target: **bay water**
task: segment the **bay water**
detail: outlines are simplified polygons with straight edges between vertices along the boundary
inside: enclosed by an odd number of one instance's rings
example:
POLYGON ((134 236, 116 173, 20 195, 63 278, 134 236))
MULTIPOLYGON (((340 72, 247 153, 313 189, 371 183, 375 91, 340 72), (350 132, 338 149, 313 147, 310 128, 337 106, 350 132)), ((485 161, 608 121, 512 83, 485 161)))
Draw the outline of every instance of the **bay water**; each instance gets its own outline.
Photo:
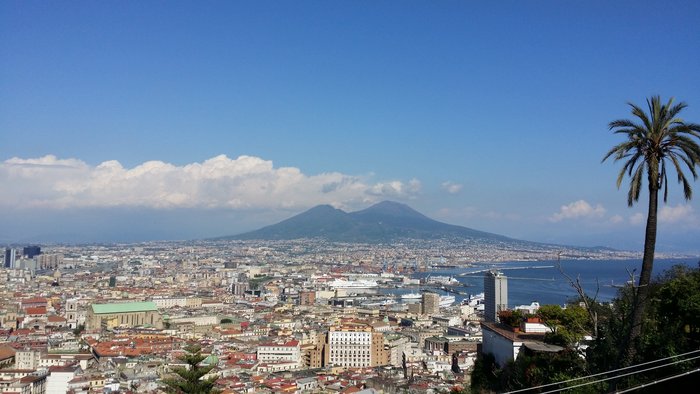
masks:
MULTIPOLYGON (((638 281, 642 258, 630 260, 574 260, 523 262, 519 261, 496 263, 478 263, 466 268, 442 269, 416 273, 412 277, 422 279, 428 276, 447 276, 456 278, 463 285, 454 287, 460 294, 449 293, 438 289, 432 289, 442 294, 453 294, 458 302, 472 294, 484 292, 483 285, 484 272, 492 269, 501 270, 508 278, 508 306, 529 305, 534 300, 542 304, 564 304, 568 300, 578 295, 564 274, 575 280, 579 278, 588 295, 592 297, 597 293, 597 299, 601 302, 612 301, 620 287, 626 285, 634 276, 634 283, 638 281)), ((654 259, 653 278, 675 265, 685 265, 694 268, 698 267, 698 258, 654 259)), ((394 294, 416 293, 429 288, 416 286, 390 290, 394 294)))

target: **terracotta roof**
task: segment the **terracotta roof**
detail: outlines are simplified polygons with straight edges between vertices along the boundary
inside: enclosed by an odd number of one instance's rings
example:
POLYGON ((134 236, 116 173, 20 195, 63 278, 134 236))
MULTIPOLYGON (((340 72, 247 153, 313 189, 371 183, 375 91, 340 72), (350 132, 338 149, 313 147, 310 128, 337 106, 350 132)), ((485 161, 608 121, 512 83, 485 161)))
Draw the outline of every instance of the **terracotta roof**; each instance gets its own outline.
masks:
POLYGON ((42 297, 32 297, 34 298, 29 298, 21 301, 23 305, 24 304, 32 304, 47 303, 47 299, 42 297))
POLYGON ((267 342, 269 343, 262 343, 258 346, 265 347, 294 347, 298 346, 299 342, 298 340, 293 340, 283 343, 267 342))
POLYGON ((45 315, 47 311, 46 312, 46 307, 27 307, 29 308, 25 308, 25 310, 26 314, 31 315, 45 315))
POLYGON ((11 358, 15 356, 15 350, 9 346, 1 346, 0 349, 0 360, 5 360, 11 358))

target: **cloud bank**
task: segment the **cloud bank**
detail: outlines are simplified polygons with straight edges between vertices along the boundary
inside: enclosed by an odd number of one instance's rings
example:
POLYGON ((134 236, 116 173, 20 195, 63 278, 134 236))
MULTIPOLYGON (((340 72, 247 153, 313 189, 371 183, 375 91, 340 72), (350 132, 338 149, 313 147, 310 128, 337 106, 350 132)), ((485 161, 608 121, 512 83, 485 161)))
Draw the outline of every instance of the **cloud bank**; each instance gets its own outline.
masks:
POLYGON ((578 200, 567 205, 561 206, 559 212, 555 213, 550 217, 550 221, 557 222, 567 219, 596 218, 601 218, 605 215, 606 209, 600 204, 593 206, 584 200, 578 200))
POLYGON ((409 199, 420 191, 421 185, 415 178, 405 182, 398 180, 371 182, 367 177, 350 175, 334 172, 308 175, 293 167, 274 167, 273 162, 252 156, 241 156, 235 159, 220 155, 201 162, 178 166, 160 161, 148 161, 131 168, 125 168, 117 161, 106 161, 94 167, 78 159, 59 159, 51 154, 40 158, 12 158, 0 163, 0 183, 6 186, 0 194, 0 208, 45 208, 56 209, 94 207, 140 207, 160 209, 183 208, 195 208, 266 209, 273 208, 296 209, 318 204, 331 204, 340 208, 379 201, 386 198, 409 199))

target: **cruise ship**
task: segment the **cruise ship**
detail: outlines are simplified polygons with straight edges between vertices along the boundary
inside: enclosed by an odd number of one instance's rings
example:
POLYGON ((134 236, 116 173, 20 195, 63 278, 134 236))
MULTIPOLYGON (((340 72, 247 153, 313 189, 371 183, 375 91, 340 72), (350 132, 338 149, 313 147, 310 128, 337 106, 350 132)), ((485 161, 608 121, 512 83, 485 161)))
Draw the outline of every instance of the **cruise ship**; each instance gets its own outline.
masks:
POLYGON ((485 307, 484 303, 485 297, 484 293, 483 292, 478 294, 472 295, 467 299, 463 300, 463 304, 468 305, 475 308, 478 311, 484 311, 485 307))
POLYGON ((461 284, 462 283, 458 280, 451 276, 429 276, 425 278, 425 283, 433 284, 448 285, 452 286, 461 284))
POLYGON ((456 300, 455 296, 451 295, 443 295, 445 296, 440 296, 439 307, 443 308, 451 306, 455 301, 456 300))
POLYGON ((365 302, 360 305, 364 306, 369 307, 374 307, 379 306, 384 307, 393 305, 397 304, 397 301, 392 299, 384 299, 386 300, 376 301, 371 301, 365 302))
POLYGON ((352 281, 340 279, 336 279, 333 281, 328 283, 328 286, 333 289, 362 289, 377 288, 378 286, 377 282, 372 280, 356 280, 352 281))

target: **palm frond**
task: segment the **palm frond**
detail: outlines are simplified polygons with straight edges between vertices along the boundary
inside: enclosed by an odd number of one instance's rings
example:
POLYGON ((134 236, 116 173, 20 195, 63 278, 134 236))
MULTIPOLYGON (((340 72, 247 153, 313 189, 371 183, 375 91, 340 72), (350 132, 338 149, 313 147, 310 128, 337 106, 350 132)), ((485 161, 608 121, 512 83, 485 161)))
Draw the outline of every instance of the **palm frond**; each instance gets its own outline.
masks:
POLYGON ((646 167, 646 163, 642 162, 637 168, 635 172, 630 181, 630 189, 628 195, 628 206, 633 206, 634 202, 638 201, 641 189, 642 189, 643 181, 644 168, 646 167))
POLYGON ((684 192, 684 196, 686 200, 690 200, 692 197, 692 188, 689 183, 683 172, 679 162, 678 161, 676 156, 670 156, 670 159, 674 166, 677 172, 678 182, 683 185, 684 192))
MULTIPOLYGON (((668 117, 672 119, 676 118, 676 115, 680 112, 688 106, 685 102, 680 102, 677 104, 671 107, 673 101, 673 97, 669 102, 668 106, 670 107, 668 110, 668 117)), ((678 122, 683 123, 683 119, 678 119, 678 122)))
POLYGON ((651 130, 652 128, 652 123, 644 111, 639 107, 635 104, 630 102, 631 103, 627 103, 632 107, 632 114, 641 120, 644 125, 645 130, 651 130))
POLYGON ((609 150, 602 159, 603 162, 612 157, 616 162, 624 159, 624 163, 617 176, 616 184, 619 189, 625 177, 629 177, 628 205, 632 206, 639 198, 642 189, 644 173, 648 174, 651 192, 663 190, 663 200, 668 201, 668 170, 665 160, 670 160, 677 174, 678 182, 683 185, 684 195, 688 200, 693 193, 685 173, 686 169, 697 180, 700 163, 700 146, 696 140, 700 138, 700 124, 686 123, 677 115, 688 106, 684 102, 674 103, 674 98, 670 98, 667 102, 662 102, 660 95, 653 95, 646 100, 647 110, 628 102, 634 119, 618 119, 609 123, 609 128, 613 133, 625 135, 626 139, 609 150))

